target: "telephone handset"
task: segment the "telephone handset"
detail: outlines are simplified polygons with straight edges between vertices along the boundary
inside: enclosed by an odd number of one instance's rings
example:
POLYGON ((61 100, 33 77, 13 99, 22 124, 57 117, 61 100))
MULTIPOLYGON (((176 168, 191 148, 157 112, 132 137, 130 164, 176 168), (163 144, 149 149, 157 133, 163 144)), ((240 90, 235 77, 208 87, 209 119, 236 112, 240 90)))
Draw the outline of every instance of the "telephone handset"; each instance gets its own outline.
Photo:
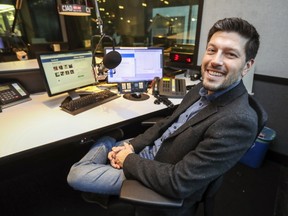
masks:
POLYGON ((0 105, 2 108, 6 108, 23 102, 31 100, 29 93, 17 82, 10 82, 6 83, 1 83, 0 86, 0 105))
POLYGON ((165 77, 161 79, 159 77, 155 77, 153 81, 152 82, 152 91, 153 95, 159 95, 174 98, 180 98, 184 97, 187 91, 186 88, 186 83, 185 79, 165 77))

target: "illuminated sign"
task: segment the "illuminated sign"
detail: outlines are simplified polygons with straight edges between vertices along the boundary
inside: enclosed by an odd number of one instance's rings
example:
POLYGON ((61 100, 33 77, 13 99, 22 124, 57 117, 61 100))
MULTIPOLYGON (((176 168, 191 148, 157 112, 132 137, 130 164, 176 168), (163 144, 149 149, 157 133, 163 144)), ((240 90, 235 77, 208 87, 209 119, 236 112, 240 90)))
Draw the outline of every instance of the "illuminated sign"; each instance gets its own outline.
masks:
POLYGON ((193 54, 176 53, 175 53, 170 53, 170 59, 172 62, 176 62, 183 63, 191 64, 193 60, 193 54))
POLYGON ((58 6, 58 11, 60 15, 78 16, 87 16, 91 15, 91 9, 88 7, 84 5, 74 4, 61 4, 59 5, 58 6))

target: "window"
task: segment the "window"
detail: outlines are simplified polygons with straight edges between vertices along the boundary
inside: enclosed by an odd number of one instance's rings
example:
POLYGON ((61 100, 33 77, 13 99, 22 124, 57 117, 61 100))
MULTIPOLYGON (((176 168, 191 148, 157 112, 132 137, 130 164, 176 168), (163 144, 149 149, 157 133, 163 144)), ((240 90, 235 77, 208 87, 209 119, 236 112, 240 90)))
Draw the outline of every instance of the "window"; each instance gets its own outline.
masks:
MULTIPOLYGON (((99 0, 98 3, 100 13, 103 23, 103 32, 113 37, 117 46, 159 46, 164 47, 166 58, 172 58, 169 53, 182 53, 186 56, 177 56, 173 55, 173 60, 175 63, 192 64, 197 61, 197 56, 200 26, 201 22, 202 9, 203 1, 199 0, 127 0, 99 0)), ((92 30, 93 34, 99 34, 99 30, 95 22, 96 12, 92 9, 92 30)), ((108 42, 103 46, 108 45, 108 42)))
POLYGON ((12 26, 14 18, 14 7, 10 5, 0 5, 0 36, 5 36, 10 33, 10 29, 12 26))
MULTIPOLYGON (((165 56, 168 62, 186 66, 191 65, 197 62, 201 20, 203 4, 203 0, 97 0, 101 18, 103 22, 103 32, 107 35, 113 37, 117 46, 150 46, 163 47, 165 56)), ((67 47, 72 50, 77 49, 90 48, 91 44, 90 41, 93 35, 101 35, 96 22, 96 14, 94 6, 94 0, 71 0, 63 1, 75 4, 87 4, 91 9, 91 16, 68 16, 58 15, 57 6, 62 0, 47 1, 41 0, 28 0, 23 2, 18 18, 16 29, 20 31, 23 41, 27 44, 32 44, 47 43, 48 45, 54 42, 64 42, 68 43, 67 47)), ((0 13, 0 23, 4 28, 4 32, 9 26, 8 22, 14 13, 14 10, 7 13, 0 13)), ((104 47, 113 45, 110 40, 103 40, 102 47, 100 47, 103 53, 104 47)), ((92 43, 92 46, 96 44, 92 43)))

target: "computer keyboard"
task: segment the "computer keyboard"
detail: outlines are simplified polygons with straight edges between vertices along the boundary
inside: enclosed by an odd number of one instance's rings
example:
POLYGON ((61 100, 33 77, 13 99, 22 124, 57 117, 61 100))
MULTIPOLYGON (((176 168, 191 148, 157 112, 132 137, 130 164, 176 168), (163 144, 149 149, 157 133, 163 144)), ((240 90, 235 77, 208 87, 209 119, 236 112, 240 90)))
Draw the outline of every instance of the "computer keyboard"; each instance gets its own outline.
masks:
POLYGON ((68 97, 64 100, 60 106, 63 110, 73 115, 75 115, 92 108, 98 106, 102 104, 120 97, 121 96, 109 90, 104 90, 102 91, 86 95, 81 95, 81 97, 73 100, 72 101, 70 97, 68 97))

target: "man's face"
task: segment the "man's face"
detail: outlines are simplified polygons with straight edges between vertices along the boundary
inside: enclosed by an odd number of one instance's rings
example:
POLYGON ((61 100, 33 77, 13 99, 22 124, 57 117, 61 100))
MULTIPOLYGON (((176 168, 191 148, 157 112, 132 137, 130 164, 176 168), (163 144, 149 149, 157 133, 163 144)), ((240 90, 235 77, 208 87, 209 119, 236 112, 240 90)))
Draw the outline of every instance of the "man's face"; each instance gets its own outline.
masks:
POLYGON ((245 47, 247 40, 241 36, 237 33, 233 32, 216 32, 211 38, 207 45, 206 51, 203 58, 202 63, 201 70, 203 81, 203 86, 207 89, 209 94, 219 90, 225 89, 235 82, 241 79, 249 70, 254 63, 253 59, 246 62, 245 47))

